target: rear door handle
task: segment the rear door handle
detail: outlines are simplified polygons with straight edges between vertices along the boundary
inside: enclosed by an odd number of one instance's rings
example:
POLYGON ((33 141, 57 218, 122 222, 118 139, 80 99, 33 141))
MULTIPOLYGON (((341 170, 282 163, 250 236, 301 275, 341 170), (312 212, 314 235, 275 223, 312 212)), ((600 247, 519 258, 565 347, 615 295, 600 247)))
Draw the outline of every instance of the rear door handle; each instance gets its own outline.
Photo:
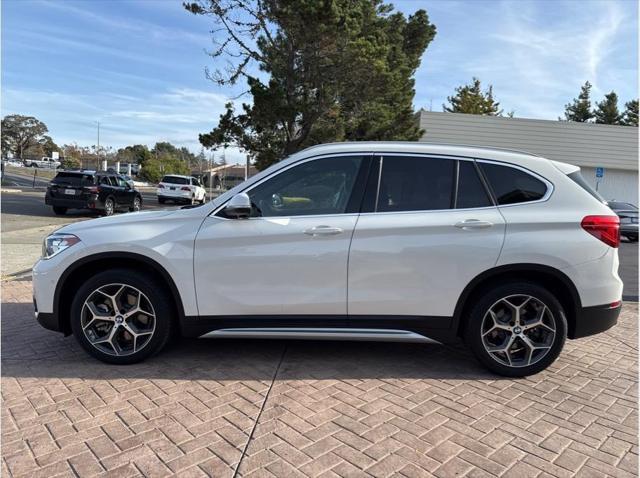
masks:
POLYGON ((329 235, 335 235, 339 234, 343 232, 343 228, 321 225, 304 230, 304 234, 312 236, 329 235))
POLYGON ((493 223, 486 221, 479 220, 475 219, 467 219, 469 220, 462 221, 455 224, 455 227, 465 230, 472 229, 482 229, 492 227, 493 223))

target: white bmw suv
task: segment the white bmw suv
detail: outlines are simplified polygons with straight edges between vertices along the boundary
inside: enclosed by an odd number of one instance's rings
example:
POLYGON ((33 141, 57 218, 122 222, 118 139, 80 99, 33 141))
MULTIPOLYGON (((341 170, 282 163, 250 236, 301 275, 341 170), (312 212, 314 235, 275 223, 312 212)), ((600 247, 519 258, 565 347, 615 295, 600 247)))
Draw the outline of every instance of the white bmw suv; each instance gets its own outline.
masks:
POLYGON ((306 149, 271 167, 205 205, 182 210, 145 212, 97 219, 66 226, 44 239, 43 257, 33 268, 33 286, 37 320, 46 328, 74 336, 90 354, 108 363, 134 363, 160 351, 172 333, 193 337, 257 337, 448 342, 463 339, 483 364, 496 373, 518 377, 542 371, 557 358, 566 340, 606 331, 616 323, 621 306, 622 283, 618 275, 619 219, 583 180, 577 167, 524 153, 479 148, 407 143, 358 143, 328 144, 306 149))

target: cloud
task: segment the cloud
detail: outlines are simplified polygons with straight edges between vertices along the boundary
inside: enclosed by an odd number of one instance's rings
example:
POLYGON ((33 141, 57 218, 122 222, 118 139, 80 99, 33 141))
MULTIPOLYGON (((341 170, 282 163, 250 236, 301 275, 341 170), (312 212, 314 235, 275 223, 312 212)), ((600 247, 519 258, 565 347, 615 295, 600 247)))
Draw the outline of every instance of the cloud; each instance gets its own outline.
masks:
POLYGON ((437 8, 427 7, 438 29, 436 39, 428 48, 416 77, 416 107, 428 107, 432 101, 434 110, 438 110, 457 86, 470 81, 473 76, 479 77, 485 86, 494 85, 494 94, 506 111, 515 110, 517 116, 547 119, 555 119, 562 114, 565 104, 577 95, 582 84, 588 80, 594 85, 592 92, 593 101, 599 101, 605 93, 615 89, 623 102, 637 96, 637 3, 611 0, 582 2, 568 1, 541 2, 520 0, 483 2, 465 2, 458 12, 440 10, 440 1, 437 8))
MULTIPOLYGON (((66 13, 86 20, 94 24, 103 26, 114 32, 126 31, 146 39, 152 38, 160 42, 186 41, 203 46, 211 43, 211 35, 195 33, 188 30, 170 27, 143 20, 137 16, 133 22, 124 17, 105 14, 104 9, 98 13, 95 8, 95 4, 91 2, 82 2, 75 5, 69 2, 42 0, 38 3, 46 8, 62 11, 66 13)), ((180 13, 187 14, 186 10, 182 9, 180 1, 173 5, 178 5, 180 13)), ((118 8, 113 10, 120 11, 118 8)))
MULTIPOLYGON (((50 128, 52 136, 57 143, 95 144, 97 133, 96 120, 101 122, 101 144, 117 148, 132 144, 146 144, 151 146, 158 141, 168 141, 196 152, 200 150, 198 134, 210 131, 214 127, 228 100, 224 95, 208 91, 189 88, 171 88, 138 96, 107 92, 92 94, 61 93, 52 91, 11 88, 4 88, 3 93, 2 115, 15 113, 34 115, 46 123, 50 128)), ((229 149, 227 160, 244 160, 244 156, 235 149, 229 149)))

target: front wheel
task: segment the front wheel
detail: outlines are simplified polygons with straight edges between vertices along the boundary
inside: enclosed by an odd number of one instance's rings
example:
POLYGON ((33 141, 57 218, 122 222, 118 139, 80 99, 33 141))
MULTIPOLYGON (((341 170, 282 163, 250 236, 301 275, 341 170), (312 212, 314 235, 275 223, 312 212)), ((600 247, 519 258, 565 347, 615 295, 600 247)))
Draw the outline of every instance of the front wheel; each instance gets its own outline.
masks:
POLYGON ((132 205, 129 209, 130 212, 137 212, 141 210, 141 200, 139 197, 135 197, 132 205))
POLYGON ((116 364, 129 364, 139 362, 159 351, 166 345, 171 331, 171 308, 161 285, 148 276, 129 269, 116 269, 97 274, 82 285, 74 297, 71 308, 71 325, 74 336, 80 344, 88 353, 104 362, 116 364))
POLYGON ((564 345, 567 333, 566 317, 562 305, 550 292, 537 284, 522 282, 498 286, 484 294, 473 306, 465 332, 465 341, 482 364, 495 373, 511 377, 522 377, 537 373, 545 369, 556 360, 564 345))

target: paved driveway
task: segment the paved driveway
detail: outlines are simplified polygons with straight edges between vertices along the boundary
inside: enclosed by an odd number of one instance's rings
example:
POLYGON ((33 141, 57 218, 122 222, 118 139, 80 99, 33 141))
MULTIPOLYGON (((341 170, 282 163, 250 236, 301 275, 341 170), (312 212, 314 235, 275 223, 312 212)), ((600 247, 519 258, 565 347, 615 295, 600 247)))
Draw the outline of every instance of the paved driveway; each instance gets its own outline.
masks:
POLYGON ((637 304, 626 303, 620 323, 606 334, 570 342, 561 357, 549 370, 532 378, 516 380, 501 379, 486 373, 462 347, 391 344, 312 342, 212 341, 185 340, 159 356, 140 365, 118 367, 105 365, 88 358, 72 340, 42 329, 33 321, 29 281, 3 283, 2 326, 2 476, 164 476, 297 476, 513 476, 635 476, 638 462, 637 431, 637 304))

